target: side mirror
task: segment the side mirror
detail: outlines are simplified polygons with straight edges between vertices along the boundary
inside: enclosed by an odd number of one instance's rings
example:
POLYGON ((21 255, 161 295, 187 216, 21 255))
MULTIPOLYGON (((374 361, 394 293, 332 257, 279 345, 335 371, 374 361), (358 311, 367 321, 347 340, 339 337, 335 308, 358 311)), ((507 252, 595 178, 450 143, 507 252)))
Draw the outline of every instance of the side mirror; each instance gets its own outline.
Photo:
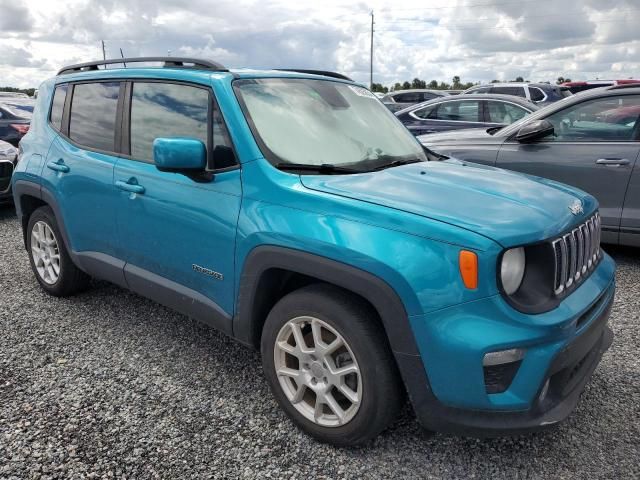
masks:
POLYGON ((202 141, 191 138, 156 138, 153 143, 153 150, 154 162, 157 168, 162 171, 201 171, 205 169, 207 160, 206 147, 202 141))
POLYGON ((537 120, 524 125, 517 133, 515 137, 516 140, 521 143, 530 143, 542 138, 554 134, 554 127, 548 120, 537 120))

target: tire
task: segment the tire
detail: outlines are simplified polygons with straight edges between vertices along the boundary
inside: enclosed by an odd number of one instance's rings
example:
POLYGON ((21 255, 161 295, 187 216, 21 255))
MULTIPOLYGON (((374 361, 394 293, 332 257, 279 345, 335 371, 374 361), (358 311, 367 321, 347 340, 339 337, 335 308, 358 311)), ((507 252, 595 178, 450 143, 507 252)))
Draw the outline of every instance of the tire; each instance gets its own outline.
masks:
POLYGON ((327 284, 314 284, 295 291, 282 298, 273 308, 266 319, 261 338, 261 350, 264 372, 276 399, 285 412, 300 428, 320 441, 338 446, 354 446, 368 442, 386 428, 396 417, 403 403, 403 387, 395 362, 376 314, 369 305, 345 291, 327 284), (293 325, 298 325, 302 340, 299 345, 293 325))
POLYGON ((30 217, 27 226, 27 248, 32 269, 41 287, 48 293, 54 296, 61 297, 71 296, 82 291, 87 288, 90 278, 73 263, 69 255, 51 207, 44 206, 35 210, 30 217))

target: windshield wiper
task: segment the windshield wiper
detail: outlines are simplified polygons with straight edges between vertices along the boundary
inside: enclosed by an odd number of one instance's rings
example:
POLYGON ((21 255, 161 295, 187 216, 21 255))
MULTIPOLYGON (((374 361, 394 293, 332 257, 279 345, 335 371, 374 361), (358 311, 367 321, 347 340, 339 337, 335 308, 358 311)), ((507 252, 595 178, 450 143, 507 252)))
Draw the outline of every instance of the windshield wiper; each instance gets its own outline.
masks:
POLYGON ((423 160, 416 158, 412 158, 408 159, 401 159, 393 160, 389 162, 377 166, 371 169, 373 171, 377 171, 389 168, 411 164, 416 163, 423 162, 423 160))
POLYGON ((342 173, 346 174, 363 173, 362 170, 330 164, 327 163, 318 165, 297 163, 283 162, 276 164, 276 168, 283 170, 306 171, 310 171, 325 174, 342 173))

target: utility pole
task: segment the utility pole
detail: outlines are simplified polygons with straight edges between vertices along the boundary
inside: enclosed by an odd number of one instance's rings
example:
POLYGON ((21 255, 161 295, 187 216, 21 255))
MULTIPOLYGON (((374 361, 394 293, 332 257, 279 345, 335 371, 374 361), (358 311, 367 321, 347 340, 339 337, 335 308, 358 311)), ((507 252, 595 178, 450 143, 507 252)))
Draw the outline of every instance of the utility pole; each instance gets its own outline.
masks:
POLYGON ((373 89, 373 46, 374 24, 374 13, 372 9, 371 14, 371 29, 370 50, 370 88, 373 89))
POLYGON ((106 60, 106 56, 105 45, 104 40, 101 40, 102 49, 103 55, 103 60, 106 60))

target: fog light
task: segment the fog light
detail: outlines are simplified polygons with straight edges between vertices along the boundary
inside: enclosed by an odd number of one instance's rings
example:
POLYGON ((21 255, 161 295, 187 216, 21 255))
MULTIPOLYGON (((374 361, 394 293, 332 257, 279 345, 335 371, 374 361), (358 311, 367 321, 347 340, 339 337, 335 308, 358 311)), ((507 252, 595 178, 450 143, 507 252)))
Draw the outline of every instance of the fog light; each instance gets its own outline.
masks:
POLYGON ((494 366, 509 363, 515 362, 523 359, 525 350, 516 348, 506 350, 491 352, 485 354, 483 360, 483 366, 494 366))
POLYGON ((507 350, 486 353, 483 359, 483 369, 486 393, 491 394, 503 393, 508 389, 518 371, 523 359, 525 351, 521 349, 511 349, 507 350))

